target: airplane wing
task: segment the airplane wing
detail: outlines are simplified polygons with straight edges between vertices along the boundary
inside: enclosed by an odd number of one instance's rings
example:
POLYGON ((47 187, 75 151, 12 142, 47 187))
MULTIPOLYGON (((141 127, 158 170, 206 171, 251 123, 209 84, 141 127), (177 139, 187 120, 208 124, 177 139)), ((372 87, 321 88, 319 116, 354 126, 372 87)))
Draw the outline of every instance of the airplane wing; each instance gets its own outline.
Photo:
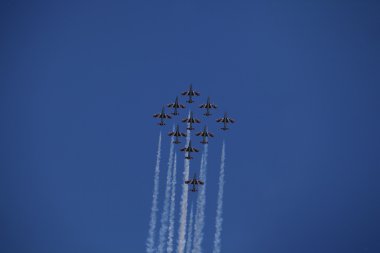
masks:
POLYGON ((158 114, 154 114, 153 117, 158 118, 160 116, 159 112, 158 114))
POLYGON ((194 122, 198 123, 202 122, 200 120, 196 119, 194 119, 194 122))
POLYGON ((195 148, 193 148, 193 152, 199 152, 199 150, 195 148))
POLYGON ((213 137, 214 137, 214 134, 209 132, 208 131, 208 136, 213 137))
POLYGON ((200 96, 200 93, 196 91, 193 91, 194 95, 196 96, 200 96))
POLYGON ((172 107, 176 104, 172 103, 169 103, 171 104, 167 104, 167 107, 171 108, 172 107))
POLYGON ((184 92, 182 92, 181 95, 186 96, 190 93, 187 91, 184 92))
POLYGON ((190 119, 186 118, 181 120, 183 121, 181 122, 187 122, 188 124, 189 120, 190 119))
POLYGON ((173 136, 175 133, 176 132, 172 132, 168 133, 169 136, 173 136))
POLYGON ((185 109, 185 106, 181 104, 179 104, 179 107, 183 109, 184 107, 185 109))
POLYGON ((179 150, 183 152, 188 150, 186 149, 188 148, 183 148, 179 150))
POLYGON ((217 105, 213 104, 211 104, 211 107, 215 109, 217 108, 217 105))
POLYGON ((204 185, 204 182, 200 180, 197 180, 197 183, 201 185, 204 185))
POLYGON ((224 118, 220 118, 215 121, 217 122, 223 122, 224 118))
POLYGON ((228 118, 228 121, 232 123, 235 123, 235 120, 231 118, 228 118))
POLYGON ((200 133, 196 133, 196 136, 201 136, 202 135, 203 137, 202 132, 198 132, 200 133))
POLYGON ((207 104, 202 104, 198 107, 201 108, 205 108, 207 104))
POLYGON ((189 180, 185 181, 185 184, 189 184, 191 181, 192 180, 189 180))

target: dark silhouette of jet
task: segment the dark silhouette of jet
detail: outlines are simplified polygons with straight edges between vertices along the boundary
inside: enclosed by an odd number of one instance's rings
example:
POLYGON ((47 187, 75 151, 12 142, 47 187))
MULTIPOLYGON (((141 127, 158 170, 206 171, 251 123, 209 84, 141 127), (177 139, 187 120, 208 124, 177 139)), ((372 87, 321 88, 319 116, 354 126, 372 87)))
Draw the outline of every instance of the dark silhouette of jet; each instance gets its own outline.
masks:
POLYGON ((172 142, 176 144, 181 143, 179 140, 179 137, 184 137, 188 136, 184 133, 182 133, 179 131, 179 127, 180 126, 176 125, 176 130, 169 133, 168 135, 171 136, 175 136, 175 140, 172 142))
POLYGON ((200 120, 197 119, 193 117, 193 113, 191 111, 190 114, 188 117, 188 118, 183 119, 182 122, 190 123, 188 124, 190 125, 186 128, 189 130, 193 130, 194 129, 192 125, 194 123, 200 123, 200 120))
POLYGON ((191 99, 193 98, 192 97, 196 96, 200 96, 200 93, 194 90, 193 91, 192 84, 190 84, 189 90, 186 91, 181 93, 181 95, 186 96, 190 97, 189 98, 189 100, 185 102, 192 103, 195 101, 191 99))
POLYGON ((202 141, 199 143, 206 144, 208 143, 208 138, 206 137, 214 137, 214 135, 210 132, 208 132, 207 127, 208 126, 205 126, 203 131, 202 131, 198 133, 196 133, 196 136, 202 136, 202 141))
POLYGON ((222 128, 220 129, 224 130, 228 130, 227 125, 229 123, 234 123, 235 121, 234 119, 230 118, 227 117, 227 113, 225 113, 223 118, 220 118, 215 121, 220 122, 222 122, 224 124, 222 128))
POLYGON ((211 115, 210 110, 211 109, 216 109, 217 107, 216 105, 211 103, 210 101, 210 97, 209 96, 206 103, 199 106, 199 108, 204 108, 206 109, 206 113, 203 115, 208 116, 210 116, 211 115))
POLYGON ((194 179, 192 179, 185 181, 185 184, 191 184, 193 186, 192 189, 188 190, 192 192, 196 192, 198 191, 197 186, 200 185, 204 185, 204 182, 200 180, 199 181, 196 177, 196 175, 195 173, 193 178, 194 179))
POLYGON ((165 119, 171 119, 171 116, 165 113, 165 108, 163 105, 161 113, 154 114, 153 117, 158 118, 160 118, 160 122, 157 124, 161 126, 165 125, 164 120, 165 119))
POLYGON ((179 114, 178 112, 178 108, 182 108, 182 109, 186 107, 178 102, 178 98, 177 96, 174 103, 167 104, 169 105, 166 105, 170 108, 174 108, 174 111, 172 113, 173 115, 177 115, 179 114))
POLYGON ((185 158, 190 160, 190 159, 194 158, 189 155, 193 152, 199 152, 199 150, 193 147, 192 148, 191 141, 189 141, 189 145, 188 146, 181 149, 180 150, 180 151, 185 152, 187 152, 187 156, 185 156, 185 158))

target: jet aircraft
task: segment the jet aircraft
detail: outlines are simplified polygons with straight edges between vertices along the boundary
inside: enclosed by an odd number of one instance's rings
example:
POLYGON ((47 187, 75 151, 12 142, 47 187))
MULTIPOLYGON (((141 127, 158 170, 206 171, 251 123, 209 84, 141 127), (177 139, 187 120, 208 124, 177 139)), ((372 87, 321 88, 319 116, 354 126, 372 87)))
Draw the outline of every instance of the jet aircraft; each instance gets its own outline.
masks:
POLYGON ((189 96, 189 100, 185 102, 191 103, 195 102, 194 101, 193 102, 192 97, 196 96, 200 96, 200 93, 194 90, 193 91, 192 84, 190 84, 189 90, 181 93, 184 96, 189 96))
POLYGON ((206 109, 206 113, 203 115, 208 116, 210 116, 211 115, 210 110, 211 109, 215 109, 218 107, 214 104, 210 103, 210 98, 209 96, 206 103, 199 106, 199 108, 204 108, 206 109))
POLYGON ((174 108, 174 111, 172 113, 173 115, 177 115, 179 114, 177 109, 180 108, 184 108, 186 107, 178 102, 178 98, 177 96, 174 103, 167 104, 169 105, 166 105, 170 108, 174 108))
POLYGON ((227 117, 227 113, 225 113, 223 118, 220 118, 215 121, 220 122, 222 122, 224 124, 222 128, 220 129, 224 130, 228 130, 227 125, 229 123, 234 123, 235 121, 234 119, 230 118, 227 117))
POLYGON ((157 124, 161 126, 165 125, 164 120, 165 119, 171 119, 171 116, 165 113, 165 108, 163 105, 161 113, 154 114, 153 117, 158 118, 160 118, 160 122, 157 124))
POLYGON ((189 130, 193 130, 194 129, 192 125, 194 123, 200 123, 200 120, 197 119, 193 117, 193 113, 191 111, 190 114, 188 117, 188 118, 183 119, 182 122, 190 123, 188 124, 190 125, 186 128, 189 130))
POLYGON ((182 133, 179 131, 179 127, 177 124, 176 129, 176 130, 169 133, 168 135, 171 136, 175 136, 175 140, 172 142, 176 144, 181 143, 179 140, 179 137, 185 137, 188 135, 184 133, 182 133))
POLYGON ((214 135, 210 132, 208 132, 207 127, 208 126, 205 126, 203 131, 200 132, 195 135, 198 136, 202 136, 202 141, 199 143, 206 144, 208 143, 207 137, 214 137, 214 135))
POLYGON ((195 148, 192 147, 191 142, 192 141, 189 141, 189 145, 188 146, 181 149, 180 150, 180 151, 185 152, 187 152, 187 156, 185 156, 185 158, 190 160, 190 159, 194 158, 190 156, 191 152, 199 152, 199 150, 195 148))
POLYGON ((188 191, 197 192, 197 190, 198 190, 196 186, 200 185, 204 185, 204 182, 200 180, 199 181, 196 177, 196 175, 195 173, 193 178, 194 179, 192 179, 185 181, 185 184, 189 184, 193 185, 192 189, 188 191))

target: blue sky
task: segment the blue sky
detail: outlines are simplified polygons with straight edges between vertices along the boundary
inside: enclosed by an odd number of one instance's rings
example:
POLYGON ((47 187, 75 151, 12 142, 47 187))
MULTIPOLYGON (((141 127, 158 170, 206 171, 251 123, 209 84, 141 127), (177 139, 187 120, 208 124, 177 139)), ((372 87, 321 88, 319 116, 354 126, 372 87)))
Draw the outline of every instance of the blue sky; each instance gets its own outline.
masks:
MULTIPOLYGON (((222 134, 213 127, 218 135, 210 145, 204 250, 208 253, 212 247, 217 188, 217 179, 222 139, 226 140, 226 174, 222 251, 240 253, 357 252, 380 252, 380 244, 379 132, 380 126, 379 109, 380 5, 377 1, 320 1, 10 1, 2 1, 0 5, 0 131, 0 251, 5 253, 84 252, 143 252, 147 235, 151 201, 153 174, 159 129, 151 115, 169 102, 191 82, 205 96, 210 95, 220 107, 219 114, 226 110, 238 121, 228 133, 222 134)), ((163 142, 165 155, 170 145, 166 136, 163 142)), ((199 168, 199 158, 195 158, 192 168, 199 168)), ((164 154, 163 164, 168 162, 164 154)))

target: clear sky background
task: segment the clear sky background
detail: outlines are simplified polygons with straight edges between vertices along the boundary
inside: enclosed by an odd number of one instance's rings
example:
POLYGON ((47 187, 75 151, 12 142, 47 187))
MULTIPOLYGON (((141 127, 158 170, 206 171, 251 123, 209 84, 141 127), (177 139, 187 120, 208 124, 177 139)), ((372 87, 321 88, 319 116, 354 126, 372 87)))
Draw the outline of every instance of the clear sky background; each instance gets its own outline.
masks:
MULTIPOLYGON (((0 253, 98 253, 144 252, 151 206, 153 175, 159 128, 152 116, 192 82, 203 95, 210 95, 219 106, 218 115, 226 110, 238 121, 226 135, 212 126, 217 136, 210 145, 204 250, 209 253, 212 246, 221 143, 225 138, 227 156, 222 253, 337 253, 380 253, 380 155, 380 102, 379 98, 380 84, 380 3, 376 1, 331 0, 309 1, 83 1, 15 1, 0 2, 0 253)), ((169 140, 165 135, 163 164, 167 163, 169 140)), ((199 167, 199 155, 192 164, 192 171, 199 167)), ((170 125, 162 130, 166 135, 170 125)))

